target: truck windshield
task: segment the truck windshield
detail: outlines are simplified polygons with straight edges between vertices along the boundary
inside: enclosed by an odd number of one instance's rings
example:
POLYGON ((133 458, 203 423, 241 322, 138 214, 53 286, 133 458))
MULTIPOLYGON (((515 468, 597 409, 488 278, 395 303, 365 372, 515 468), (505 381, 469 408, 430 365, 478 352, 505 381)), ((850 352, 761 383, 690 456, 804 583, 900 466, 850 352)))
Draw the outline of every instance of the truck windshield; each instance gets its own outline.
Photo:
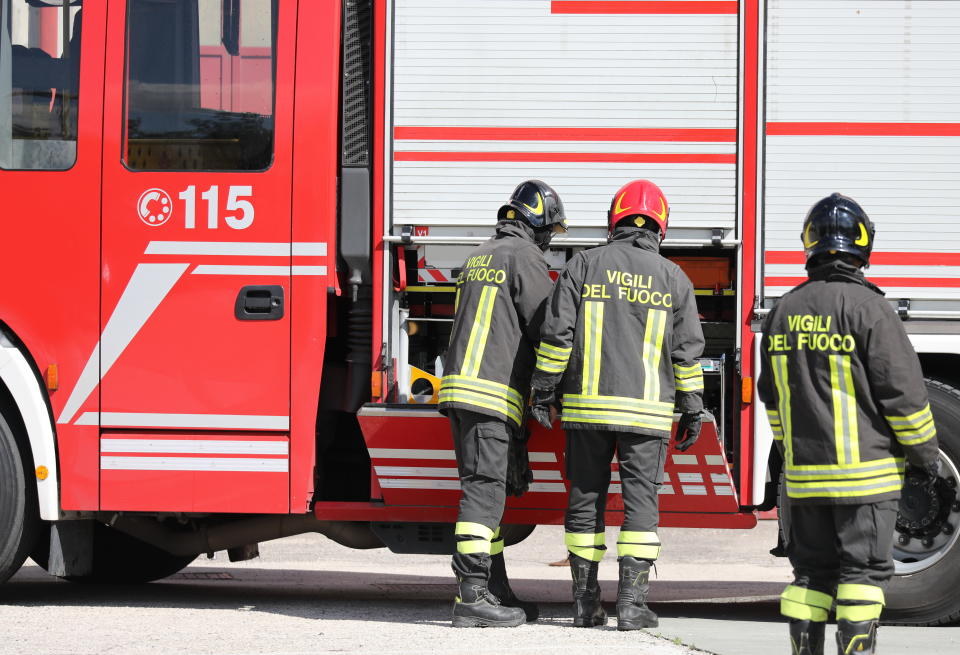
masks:
POLYGON ((277 9, 277 0, 127 0, 126 146, 123 160, 129 168, 145 170, 261 170, 269 167, 273 154, 273 118, 277 9))
POLYGON ((80 47, 82 17, 81 0, 0 0, 0 168, 13 169, 63 170, 72 167, 76 158, 80 47))

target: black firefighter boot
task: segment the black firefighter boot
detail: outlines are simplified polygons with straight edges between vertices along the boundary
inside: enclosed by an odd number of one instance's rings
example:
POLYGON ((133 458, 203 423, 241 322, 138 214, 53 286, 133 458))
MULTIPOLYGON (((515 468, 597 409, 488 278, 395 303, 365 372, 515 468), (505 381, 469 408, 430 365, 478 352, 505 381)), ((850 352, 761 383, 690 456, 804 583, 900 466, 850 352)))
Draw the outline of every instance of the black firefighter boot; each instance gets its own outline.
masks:
POLYGON ((506 607, 502 605, 497 597, 488 590, 487 581, 479 578, 458 578, 458 595, 455 601, 453 613, 453 627, 513 627, 520 626, 526 621, 526 617, 522 609, 514 607, 506 607))
POLYGON ((837 631, 836 635, 839 655, 874 655, 876 648, 878 621, 874 620, 855 622, 842 619, 837 621, 837 631))
POLYGON ((825 623, 805 620, 794 620, 789 621, 789 630, 792 648, 791 655, 824 655, 824 645, 825 623))
POLYGON ((649 575, 651 567, 651 561, 627 556, 619 558, 619 580, 617 602, 618 630, 622 631, 635 630, 658 626, 658 616, 646 606, 646 602, 649 589, 649 575))
POLYGON ((601 592, 598 581, 598 573, 599 563, 585 559, 571 553, 569 557, 570 567, 573 582, 572 587, 574 602, 574 627, 591 627, 605 625, 607 621, 607 615, 601 604, 601 592))
POLYGON ((503 554, 499 553, 491 556, 490 579, 487 587, 491 593, 496 596, 504 607, 523 609, 527 622, 535 622, 539 616, 539 608, 535 603, 521 600, 515 595, 510 586, 506 571, 503 554))

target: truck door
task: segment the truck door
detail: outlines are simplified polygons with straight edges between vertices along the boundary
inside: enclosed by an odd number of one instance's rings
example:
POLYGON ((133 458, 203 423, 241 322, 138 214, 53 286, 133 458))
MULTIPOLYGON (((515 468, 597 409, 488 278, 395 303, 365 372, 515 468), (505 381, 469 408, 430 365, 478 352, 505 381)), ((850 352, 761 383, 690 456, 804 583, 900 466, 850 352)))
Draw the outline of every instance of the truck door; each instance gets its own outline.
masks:
POLYGON ((293 265, 301 275, 319 274, 322 267, 310 265, 325 253, 325 243, 291 243, 292 120, 295 2, 268 0, 123 0, 110 3, 104 125, 100 373, 101 410, 77 419, 101 425, 101 508, 112 510, 288 512, 290 372, 290 283, 293 265))

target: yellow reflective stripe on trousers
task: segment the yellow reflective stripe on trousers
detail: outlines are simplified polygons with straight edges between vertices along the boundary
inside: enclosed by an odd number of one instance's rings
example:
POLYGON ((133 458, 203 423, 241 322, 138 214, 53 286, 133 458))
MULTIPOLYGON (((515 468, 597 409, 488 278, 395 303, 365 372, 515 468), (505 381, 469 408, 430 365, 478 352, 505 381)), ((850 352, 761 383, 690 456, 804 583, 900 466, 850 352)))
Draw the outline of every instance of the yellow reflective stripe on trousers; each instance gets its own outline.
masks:
POLYGON ((775 386, 777 390, 778 414, 780 418, 785 450, 785 460, 788 468, 793 462, 790 402, 789 380, 786 355, 776 355, 771 357, 771 365, 773 369, 775 386))
POLYGON ((618 557, 632 557, 650 560, 656 560, 659 556, 661 549, 661 543, 656 532, 647 532, 627 531, 621 530, 618 537, 617 547, 618 549, 618 557))
POLYGON ((883 589, 875 585, 853 584, 839 584, 837 588, 837 601, 850 600, 863 601, 881 604, 885 604, 885 598, 883 589))
POLYGON ((455 524, 455 536, 460 537, 469 537, 472 539, 466 540, 458 540, 457 545, 457 552, 463 554, 491 553, 491 540, 494 535, 494 531, 482 524, 471 522, 459 522, 455 524))
POLYGON ((584 347, 583 351, 582 394, 587 395, 599 393, 599 380, 602 352, 602 335, 604 303, 596 301, 586 301, 584 307, 584 347))
POLYGON ((647 313, 642 358, 644 373, 644 390, 643 399, 660 401, 660 376, 659 367, 662 354, 663 341, 666 322, 666 312, 662 310, 649 309, 647 313))
POLYGON ((496 294, 499 287, 491 286, 484 286, 482 290, 468 341, 464 359, 461 369, 461 374, 467 377, 477 377, 480 367, 489 332, 496 294))
POLYGON ((577 533, 565 532, 565 544, 569 552, 579 557, 592 561, 600 561, 604 555, 605 549, 605 533, 577 533))
POLYGON ((490 555, 496 555, 502 553, 504 549, 504 540, 501 534, 501 529, 499 525, 494 534, 491 542, 490 555))
POLYGON ((854 622, 858 622, 879 619, 882 612, 883 606, 879 604, 859 605, 846 605, 838 604, 836 611, 836 616, 837 620, 845 620, 854 622))
POLYGON ((686 392, 702 391, 704 387, 703 382, 702 365, 698 362, 691 366, 681 366, 677 364, 673 364, 676 389, 677 391, 686 392))
POLYGON ((851 361, 849 356, 843 355, 831 355, 829 359, 831 378, 831 390, 833 405, 835 444, 838 464, 842 466, 848 464, 857 464, 860 460, 858 440, 858 424, 856 399, 851 370, 851 361))
POLYGON ((832 605, 833 599, 830 595, 817 591, 789 584, 781 595, 781 614, 787 617, 796 619, 823 622, 827 620, 829 611, 832 605))

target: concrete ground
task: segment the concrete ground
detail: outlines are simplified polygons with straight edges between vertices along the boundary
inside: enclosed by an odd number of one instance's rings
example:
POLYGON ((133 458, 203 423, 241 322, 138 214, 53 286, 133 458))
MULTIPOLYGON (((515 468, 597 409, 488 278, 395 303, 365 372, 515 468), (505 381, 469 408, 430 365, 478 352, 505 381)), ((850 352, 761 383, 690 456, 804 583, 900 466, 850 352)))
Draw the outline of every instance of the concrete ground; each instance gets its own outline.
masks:
MULTIPOLYGON (((777 597, 790 576, 787 563, 766 554, 775 541, 776 523, 766 521, 752 531, 663 529, 664 552, 652 588, 652 605, 661 617, 660 627, 647 633, 617 633, 614 620, 604 629, 575 629, 571 627, 569 569, 547 565, 564 557, 561 527, 539 527, 529 539, 507 550, 508 566, 518 595, 540 602, 544 618, 537 624, 510 630, 456 630, 448 627, 453 585, 447 556, 396 555, 385 550, 353 551, 311 534, 261 545, 262 558, 243 563, 201 559, 166 581, 138 587, 74 585, 53 579, 31 564, 0 588, 0 653, 85 655, 89 653, 212 655, 352 653, 423 654, 539 653, 689 655, 699 650, 722 655, 789 653, 785 628, 779 616, 777 597)), ((960 628, 905 628, 884 626, 880 634, 882 653, 948 653, 960 650, 960 628)), ((616 561, 611 555, 600 566, 604 600, 612 604, 616 593, 616 561)), ((615 530, 609 531, 607 545, 615 544, 615 530)))

